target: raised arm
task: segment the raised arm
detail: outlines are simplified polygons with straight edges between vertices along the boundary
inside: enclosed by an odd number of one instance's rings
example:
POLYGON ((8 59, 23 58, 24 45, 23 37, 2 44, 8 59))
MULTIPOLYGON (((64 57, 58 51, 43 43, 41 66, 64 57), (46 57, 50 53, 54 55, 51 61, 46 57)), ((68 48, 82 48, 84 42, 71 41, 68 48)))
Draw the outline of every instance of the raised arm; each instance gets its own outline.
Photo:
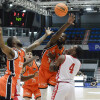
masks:
POLYGON ((33 57, 29 59, 29 60, 24 62, 23 67, 23 68, 27 65, 34 60, 39 59, 39 57, 37 56, 33 56, 33 57))
POLYGON ((53 58, 50 64, 50 67, 49 68, 50 72, 54 72, 59 70, 59 66, 64 62, 65 58, 64 54, 63 56, 62 54, 61 57, 60 55, 55 63, 55 60, 53 58))
POLYGON ((14 53, 13 49, 5 45, 2 34, 2 28, 0 28, 0 47, 3 53, 5 53, 8 59, 13 59, 15 57, 15 53, 14 53))
POLYGON ((75 15, 71 14, 69 14, 69 17, 67 23, 64 24, 56 33, 56 35, 55 33, 47 44, 46 48, 51 46, 55 44, 56 44, 57 41, 61 35, 66 29, 67 28, 72 24, 75 24, 73 23, 75 19, 75 15))
POLYGON ((53 32, 54 31, 50 31, 49 27, 48 29, 45 29, 45 33, 41 38, 37 40, 32 44, 28 47, 24 49, 26 49, 26 52, 30 52, 31 51, 38 46, 45 40, 47 36, 51 35, 53 32))

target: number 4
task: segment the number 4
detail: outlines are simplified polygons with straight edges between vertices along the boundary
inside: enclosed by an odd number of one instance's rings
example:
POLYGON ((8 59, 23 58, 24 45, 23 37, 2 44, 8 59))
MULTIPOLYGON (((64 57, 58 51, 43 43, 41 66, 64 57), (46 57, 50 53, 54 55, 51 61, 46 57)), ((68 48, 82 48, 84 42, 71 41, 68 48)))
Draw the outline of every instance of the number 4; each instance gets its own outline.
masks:
POLYGON ((73 72, 75 64, 73 63, 69 68, 71 75, 73 72))

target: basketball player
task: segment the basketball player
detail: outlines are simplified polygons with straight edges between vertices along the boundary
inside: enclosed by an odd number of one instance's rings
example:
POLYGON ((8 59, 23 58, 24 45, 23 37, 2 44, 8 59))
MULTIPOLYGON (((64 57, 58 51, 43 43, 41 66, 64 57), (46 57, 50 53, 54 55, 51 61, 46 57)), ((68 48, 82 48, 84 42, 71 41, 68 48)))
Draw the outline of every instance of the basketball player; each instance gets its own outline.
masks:
MULTIPOLYGON (((17 82, 16 86, 14 98, 13 100, 22 100, 22 97, 20 95, 20 77, 18 80, 17 78, 17 82)), ((24 69, 24 73, 25 71, 25 66, 27 65, 34 60, 39 59, 39 57, 37 56, 33 56, 33 57, 28 59, 28 60, 24 62, 22 72, 21 70, 21 75, 22 75, 24 69)), ((21 76, 21 79, 23 81, 29 80, 30 79, 38 75, 37 71, 36 73, 33 74, 28 76, 21 76)))
POLYGON ((51 89, 53 92, 54 87, 56 84, 56 76, 57 72, 50 72, 49 69, 50 63, 51 61, 49 57, 48 56, 49 52, 51 52, 51 53, 56 55, 56 60, 59 56, 60 54, 61 56, 64 50, 64 47, 63 46, 66 40, 66 34, 63 33, 66 29, 67 28, 72 24, 73 24, 74 20, 75 20, 75 16, 72 14, 70 15, 69 13, 69 17, 67 23, 66 23, 59 29, 57 33, 53 35, 49 42, 47 44, 45 48, 44 49, 45 52, 44 53, 42 57, 41 64, 39 71, 39 86, 41 93, 41 100, 47 100, 47 90, 48 84, 51 85, 51 89))
POLYGON ((17 79, 19 79, 20 73, 21 72, 24 60, 25 52, 28 52, 32 50, 39 45, 40 45, 45 38, 53 32, 49 30, 44 31, 47 33, 45 34, 41 37, 41 38, 37 40, 32 44, 28 47, 24 49, 23 50, 22 45, 20 41, 15 37, 9 37, 7 41, 7 45, 9 46, 6 46, 3 40, 2 32, 2 28, 0 28, 0 48, 2 49, 3 53, 5 53, 7 57, 7 70, 4 76, 0 78, 0 100, 10 100, 14 98, 16 83, 17 85, 17 79))
MULTIPOLYGON (((41 100, 41 94, 39 89, 38 88, 38 70, 39 66, 38 68, 36 61, 34 60, 28 64, 23 70, 23 76, 21 76, 21 81, 25 81, 23 87, 23 96, 25 100, 30 100, 32 98, 32 94, 34 94, 35 98, 33 99, 37 100, 41 100)), ((28 52, 25 57, 26 61, 30 59, 31 57, 32 59, 32 53, 30 52, 28 52)))
POLYGON ((57 83, 53 92, 52 97, 51 99, 54 100, 75 100, 75 96, 74 85, 74 77, 78 72, 80 68, 81 64, 81 63, 78 58, 79 58, 80 54, 81 56, 82 51, 81 47, 77 46, 73 46, 67 51, 67 55, 63 55, 59 56, 60 57, 56 60, 57 59, 52 59, 52 63, 51 61, 50 66, 51 71, 50 69, 51 72, 56 71, 58 70, 57 77, 56 75, 57 83))

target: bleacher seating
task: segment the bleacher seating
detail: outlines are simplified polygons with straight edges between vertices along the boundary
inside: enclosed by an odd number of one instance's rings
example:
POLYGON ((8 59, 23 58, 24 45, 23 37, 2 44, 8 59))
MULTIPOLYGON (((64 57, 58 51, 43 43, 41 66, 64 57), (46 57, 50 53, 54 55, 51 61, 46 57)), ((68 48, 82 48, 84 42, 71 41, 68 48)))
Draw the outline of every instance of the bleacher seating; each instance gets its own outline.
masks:
POLYGON ((94 42, 97 43, 99 42, 100 44, 100 28, 92 28, 90 34, 89 39, 89 43, 93 42, 94 44, 94 42))
MULTIPOLYGON (((67 38, 66 43, 69 44, 81 44, 83 39, 84 39, 85 30, 87 29, 84 28, 67 28, 69 29, 65 29, 67 30, 63 33, 67 34, 67 38)), ((49 35, 45 41, 44 39, 44 43, 43 41, 42 45, 45 45, 50 39, 52 35, 50 37, 49 35)), ((51 29, 55 34, 57 32, 59 28, 51 28, 51 29)), ((45 35, 45 30, 43 28, 43 33, 42 31, 40 38, 44 33, 45 35)))

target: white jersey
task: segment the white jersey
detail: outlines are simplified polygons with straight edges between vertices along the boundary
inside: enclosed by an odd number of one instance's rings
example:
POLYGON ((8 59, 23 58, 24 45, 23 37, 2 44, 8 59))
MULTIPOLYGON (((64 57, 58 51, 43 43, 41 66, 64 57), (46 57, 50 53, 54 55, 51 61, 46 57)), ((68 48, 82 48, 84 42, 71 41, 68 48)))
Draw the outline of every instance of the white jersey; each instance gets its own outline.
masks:
POLYGON ((58 82, 61 82, 59 81, 64 82, 74 83, 74 77, 77 73, 79 70, 81 65, 80 61, 76 58, 73 57, 69 55, 65 55, 65 60, 61 65, 58 72, 57 77, 56 77, 58 82))

